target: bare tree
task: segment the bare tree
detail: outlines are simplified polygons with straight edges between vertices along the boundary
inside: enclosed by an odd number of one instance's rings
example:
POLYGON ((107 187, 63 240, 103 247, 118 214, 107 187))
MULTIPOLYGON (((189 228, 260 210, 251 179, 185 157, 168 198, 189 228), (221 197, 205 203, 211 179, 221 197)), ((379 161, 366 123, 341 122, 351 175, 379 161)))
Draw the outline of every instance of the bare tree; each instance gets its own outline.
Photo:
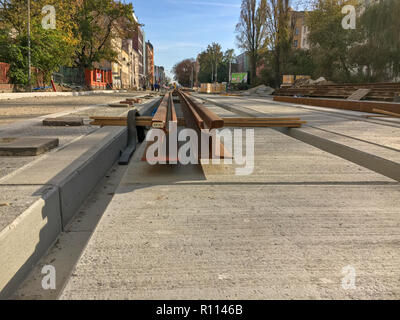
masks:
POLYGON ((268 38, 268 49, 272 52, 274 57, 275 81, 277 86, 279 86, 281 82, 281 69, 283 53, 290 48, 290 37, 292 34, 290 31, 292 27, 291 18, 289 8, 289 0, 268 0, 267 7, 267 23, 266 23, 268 38))
POLYGON ((182 86, 190 87, 192 78, 192 73, 195 67, 195 60, 193 59, 186 59, 178 63, 173 67, 174 79, 179 82, 182 86))
POLYGON ((266 46, 267 34, 267 0, 242 0, 240 19, 236 27, 238 46, 246 51, 250 58, 251 80, 252 84, 256 83, 257 73, 257 63, 260 58, 260 50, 266 46))

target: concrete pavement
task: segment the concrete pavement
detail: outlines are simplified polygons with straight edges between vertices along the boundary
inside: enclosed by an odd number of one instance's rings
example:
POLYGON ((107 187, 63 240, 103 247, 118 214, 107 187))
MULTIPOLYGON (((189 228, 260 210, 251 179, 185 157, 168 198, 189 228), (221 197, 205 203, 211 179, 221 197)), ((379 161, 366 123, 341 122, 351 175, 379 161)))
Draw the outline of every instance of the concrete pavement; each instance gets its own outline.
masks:
MULTIPOLYGON (((60 128, 61 127, 43 127, 39 118, 0 127, 0 136, 34 136, 49 137, 53 135, 60 138, 60 146, 49 153, 36 157, 0 157, 0 162, 8 164, 7 172, 0 171, 0 189, 3 190, 0 199, 0 298, 8 297, 17 287, 37 262, 55 241, 62 230, 76 213, 83 202, 109 169, 119 157, 127 142, 127 129, 123 127, 113 127, 101 128, 89 126, 60 128)), ((95 106, 76 110, 87 120, 91 114, 102 115, 112 112, 117 116, 127 112, 126 108, 114 109, 110 111, 107 107, 95 106)), ((119 100, 124 97, 112 97, 119 100)))
POLYGON ((183 167, 159 166, 152 167, 140 161, 143 150, 137 152, 111 202, 99 223, 61 295, 60 299, 348 299, 398 299, 400 295, 400 232, 400 184, 396 181, 357 165, 271 129, 255 129, 255 170, 251 176, 235 176, 235 167, 227 165, 212 166, 208 165, 183 167), (355 288, 349 290, 341 285, 346 279, 346 266, 355 271, 355 288))

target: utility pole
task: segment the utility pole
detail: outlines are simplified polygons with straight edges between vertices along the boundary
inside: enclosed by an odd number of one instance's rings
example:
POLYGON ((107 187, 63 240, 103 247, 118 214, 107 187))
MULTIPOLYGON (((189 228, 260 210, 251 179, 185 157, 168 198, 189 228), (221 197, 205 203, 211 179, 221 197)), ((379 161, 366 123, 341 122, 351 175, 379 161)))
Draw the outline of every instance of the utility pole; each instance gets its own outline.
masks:
POLYGON ((215 61, 216 65, 216 71, 215 82, 218 83, 218 65, 217 60, 215 61))
POLYGON ((232 65, 232 61, 230 58, 229 63, 229 77, 228 82, 230 85, 231 81, 231 77, 232 65))
POLYGON ((192 68, 191 83, 191 87, 193 90, 194 82, 194 67, 192 63, 192 68))
POLYGON ((31 17, 30 10, 31 12, 30 3, 31 5, 30 0, 27 0, 28 4, 28 16, 27 31, 28 49, 28 91, 31 92, 32 92, 31 78, 31 17))

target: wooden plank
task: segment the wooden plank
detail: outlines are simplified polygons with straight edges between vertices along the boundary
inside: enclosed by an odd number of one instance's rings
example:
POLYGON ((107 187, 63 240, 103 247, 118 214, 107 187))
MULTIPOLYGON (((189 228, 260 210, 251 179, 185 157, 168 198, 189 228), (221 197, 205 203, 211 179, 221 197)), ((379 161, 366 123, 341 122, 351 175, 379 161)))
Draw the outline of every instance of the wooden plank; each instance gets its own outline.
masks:
POLYGON ((374 112, 387 115, 390 116, 398 118, 400 118, 400 114, 387 111, 379 109, 373 109, 373 113, 374 112))
POLYGON ((371 89, 359 89, 357 90, 346 99, 348 100, 361 100, 368 95, 371 91, 371 89))
MULTIPOLYGON (((298 127, 302 125, 307 123, 306 121, 294 120, 289 119, 291 118, 273 118, 275 119, 267 118, 223 118, 224 123, 224 127, 291 127, 293 126, 298 127)), ((126 117, 90 117, 94 120, 90 125, 111 126, 126 126, 127 122, 126 117)), ((152 117, 137 117, 136 120, 137 126, 152 126, 152 117)), ((187 126, 184 118, 178 118, 178 126, 187 126)))

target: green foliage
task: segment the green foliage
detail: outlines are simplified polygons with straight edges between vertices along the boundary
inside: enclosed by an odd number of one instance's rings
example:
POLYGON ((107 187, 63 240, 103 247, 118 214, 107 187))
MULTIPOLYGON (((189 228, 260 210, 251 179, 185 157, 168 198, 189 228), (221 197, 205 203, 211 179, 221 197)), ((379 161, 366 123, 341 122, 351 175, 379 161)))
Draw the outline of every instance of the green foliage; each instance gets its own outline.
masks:
POLYGON ((400 14, 400 1, 396 0, 387 0, 375 5, 369 6, 362 16, 360 21, 362 30, 362 35, 365 40, 363 44, 355 48, 353 55, 355 61, 360 65, 366 66, 367 70, 366 76, 369 81, 385 81, 390 80, 400 75, 400 22, 399 18, 400 14))
POLYGON ((134 20, 132 14, 133 8, 132 4, 127 4, 113 0, 85 0, 73 18, 74 26, 73 33, 78 42, 76 50, 76 65, 82 68, 92 68, 94 62, 99 62, 103 60, 115 61, 118 54, 116 50, 117 44, 112 42, 127 37, 131 37, 133 33, 137 28, 137 24, 134 20))
POLYGON ((315 77, 323 76, 328 79, 338 82, 342 81, 347 82, 351 80, 351 72, 356 66, 350 58, 350 52, 353 44, 361 40, 360 33, 356 30, 345 30, 342 26, 342 21, 344 16, 341 11, 344 5, 356 5, 358 1, 352 0, 345 1, 341 0, 324 1, 326 0, 317 0, 313 11, 308 12, 306 22, 310 29, 309 40, 311 44, 311 50, 315 66, 316 66, 315 77))
MULTIPOLYGON (((70 45, 62 31, 56 30, 45 30, 37 25, 32 27, 31 46, 31 58, 32 66, 40 70, 43 75, 45 83, 50 83, 52 73, 58 70, 60 65, 69 65, 72 61, 71 56, 73 52, 73 46, 70 45)), ((1 31, 0 42, 0 61, 10 63, 9 77, 14 84, 23 85, 27 85, 28 81, 27 71, 28 67, 28 43, 26 34, 21 34, 13 36, 10 30, 5 29, 1 31)))
POLYGON ((200 83, 210 83, 215 81, 220 82, 229 82, 229 63, 234 60, 234 50, 230 49, 223 53, 221 45, 217 43, 213 43, 208 46, 206 50, 200 53, 198 57, 200 66, 200 70, 197 76, 200 83))
MULTIPOLYGON (((292 49, 286 53, 285 58, 285 64, 283 64, 281 70, 282 74, 301 75, 306 75, 315 76, 315 67, 314 63, 313 58, 310 51, 301 49, 292 49)), ((273 53, 265 54, 264 62, 264 66, 265 66, 261 72, 261 78, 259 84, 264 84, 268 85, 272 87, 280 87, 280 81, 277 81, 277 78, 275 65, 275 61, 273 53)), ((282 77, 280 73, 279 78, 282 77)))
MULTIPOLYGON (((114 0, 87 0, 80 2, 65 0, 37 0, 31 2, 31 46, 32 66, 39 69, 42 73, 45 81, 49 82, 52 73, 58 70, 60 66, 69 66, 73 64, 83 68, 91 68, 95 62, 99 62, 104 59, 114 61, 117 55, 116 50, 117 46, 111 39, 131 37, 137 25, 132 16, 133 9, 132 4, 127 4, 114 0), (57 15, 56 30, 44 30, 41 25, 43 15, 41 11, 44 5, 55 5, 57 15)), ((11 65, 9 75, 14 84, 27 85, 28 56, 26 16, 27 4, 26 0, 0 0, 0 4, 3 8, 0 12, 0 60, 11 65)))
POLYGON ((0 30, 0 61, 5 61, 10 64, 9 77, 13 83, 22 85, 26 85, 28 81, 27 72, 27 58, 26 60, 27 52, 27 47, 21 44, 19 45, 14 43, 10 41, 6 30, 0 30))

